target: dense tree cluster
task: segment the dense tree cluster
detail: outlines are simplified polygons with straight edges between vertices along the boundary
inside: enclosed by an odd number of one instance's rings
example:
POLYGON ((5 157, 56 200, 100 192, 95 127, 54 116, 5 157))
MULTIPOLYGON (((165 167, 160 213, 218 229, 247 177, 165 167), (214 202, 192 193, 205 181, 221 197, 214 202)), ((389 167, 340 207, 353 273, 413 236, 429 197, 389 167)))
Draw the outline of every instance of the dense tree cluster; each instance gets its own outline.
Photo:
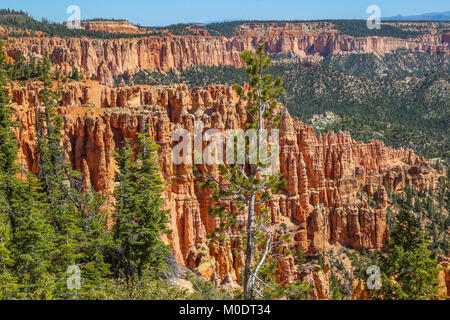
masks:
MULTIPOLYGON (((335 29, 336 29, 343 34, 357 37, 372 36, 381 36, 401 38, 409 38, 416 37, 423 33, 420 31, 404 30, 399 27, 383 23, 382 28, 380 29, 371 29, 367 28, 367 20, 290 20, 283 22, 296 23, 306 23, 317 22, 326 23, 328 22, 333 24, 335 29)), ((281 22, 279 21, 265 21, 251 20, 249 21, 240 21, 220 22, 208 24, 205 28, 213 35, 221 35, 229 37, 233 36, 238 28, 242 25, 252 23, 266 23, 268 24, 281 22)))
POLYGON ((134 155, 128 144, 118 155, 119 167, 116 195, 117 205, 113 206, 101 195, 92 190, 84 190, 81 173, 73 170, 71 164, 66 162, 62 141, 62 118, 56 111, 59 99, 59 91, 54 86, 50 72, 50 63, 48 55, 36 65, 43 88, 40 94, 42 105, 35 108, 35 132, 36 142, 35 155, 38 160, 39 173, 34 175, 17 164, 18 151, 13 129, 16 124, 11 121, 6 72, 6 56, 0 47, 0 249, 0 299, 105 299, 126 295, 131 298, 144 294, 140 288, 145 287, 149 295, 160 289, 170 296, 174 293, 170 288, 157 280, 160 272, 164 268, 169 251, 160 239, 161 234, 167 233, 168 212, 162 209, 162 182, 160 178, 155 144, 148 137, 139 140, 145 151, 134 155), (67 284, 77 268, 80 272, 81 287, 73 288, 67 284), (113 218, 114 228, 108 228, 110 214, 113 218))
POLYGON ((16 80, 22 81, 39 78, 40 74, 40 71, 38 67, 38 63, 34 60, 30 58, 30 61, 26 61, 25 57, 19 52, 14 62, 12 63, 5 63, 3 67, 9 79, 13 81, 16 80))
MULTIPOLYGON (((46 36, 56 36, 65 38, 70 37, 88 37, 104 39, 131 38, 151 36, 161 36, 164 34, 157 30, 147 29, 147 32, 143 34, 135 34, 113 33, 105 31, 98 31, 79 29, 71 29, 62 23, 51 22, 45 19, 41 21, 34 19, 24 12, 7 9, 0 10, 0 24, 17 29, 32 31, 28 35, 33 36, 37 36, 39 32, 46 36)), ((8 34, 11 36, 15 36, 20 37, 24 34, 20 32, 13 32, 8 34)))
POLYGON ((399 49, 391 53, 386 53, 382 55, 378 55, 371 53, 334 54, 326 57, 322 64, 337 70, 361 77, 374 78, 379 78, 388 76, 404 78, 405 77, 423 77, 433 73, 443 73, 450 74, 450 61, 447 54, 441 53, 430 54, 426 52, 421 52, 404 49, 399 49))
POLYGON ((347 35, 357 37, 377 36, 384 37, 391 37, 407 39, 408 38, 415 38, 422 33, 418 31, 404 30, 402 28, 384 23, 382 23, 382 27, 379 29, 368 29, 366 20, 337 20, 332 22, 337 30, 341 33, 347 35))
POLYGON ((379 254, 376 261, 381 271, 381 288, 378 290, 371 290, 370 294, 372 298, 395 300, 429 300, 433 299, 439 295, 439 290, 437 276, 438 272, 436 255, 429 249, 430 243, 426 236, 425 232, 422 228, 420 219, 406 210, 401 210, 396 217, 396 222, 392 230, 386 253, 379 254))
POLYGON ((450 238, 447 232, 450 227, 450 217, 448 213, 450 210, 450 171, 447 169, 447 175, 440 177, 438 187, 434 192, 429 190, 418 190, 415 188, 406 188, 404 193, 400 194, 392 193, 389 189, 388 192, 392 199, 393 207, 405 211, 412 213, 423 218, 421 222, 424 230, 426 231, 427 235, 431 242, 431 247, 433 251, 448 256, 450 253, 450 238))

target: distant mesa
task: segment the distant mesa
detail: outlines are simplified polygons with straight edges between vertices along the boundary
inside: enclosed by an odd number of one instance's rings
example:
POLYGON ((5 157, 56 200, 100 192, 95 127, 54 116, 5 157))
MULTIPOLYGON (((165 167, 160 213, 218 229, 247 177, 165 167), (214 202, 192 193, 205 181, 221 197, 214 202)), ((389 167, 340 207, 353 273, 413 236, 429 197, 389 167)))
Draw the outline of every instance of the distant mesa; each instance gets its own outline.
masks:
POLYGON ((145 29, 134 25, 128 21, 124 20, 87 20, 85 21, 81 21, 81 28, 85 30, 100 31, 113 33, 130 34, 142 34, 147 33, 145 29))

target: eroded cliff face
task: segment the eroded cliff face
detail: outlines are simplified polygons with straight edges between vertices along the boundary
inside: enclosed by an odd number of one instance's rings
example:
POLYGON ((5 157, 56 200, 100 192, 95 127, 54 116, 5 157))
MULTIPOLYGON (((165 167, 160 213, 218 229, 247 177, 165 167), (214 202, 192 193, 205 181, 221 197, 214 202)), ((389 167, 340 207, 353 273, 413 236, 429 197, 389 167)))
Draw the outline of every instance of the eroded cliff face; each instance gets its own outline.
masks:
POLYGON ((440 288, 440 294, 444 296, 450 297, 450 258, 448 257, 442 256, 438 256, 438 260, 439 264, 438 266, 441 270, 438 275, 438 279, 440 288))
MULTIPOLYGON (((168 240, 179 263, 196 270, 208 279, 213 273, 224 280, 229 273, 236 280, 243 262, 242 256, 231 251, 240 243, 207 246, 206 235, 216 229, 217 221, 209 215, 207 209, 212 203, 209 193, 196 187, 192 165, 175 166, 172 162, 172 149, 176 143, 172 141, 172 132, 178 128, 184 128, 193 133, 194 120, 202 120, 206 129, 244 128, 247 118, 244 102, 239 99, 232 88, 220 85, 189 90, 185 85, 157 86, 138 86, 114 89, 90 81, 86 83, 69 83, 62 88, 62 106, 58 109, 64 119, 64 144, 67 158, 84 176, 86 186, 107 193, 113 192, 114 174, 117 168, 113 156, 125 138, 135 139, 143 124, 142 117, 143 112, 151 134, 160 146, 159 155, 164 179, 171 182, 166 188, 166 205, 170 212, 170 226, 173 231, 168 240)), ((291 117, 286 113, 281 122, 280 140, 281 148, 281 170, 288 183, 282 194, 274 197, 269 207, 273 223, 272 228, 289 234, 292 240, 291 247, 303 246, 311 256, 317 256, 332 246, 348 246, 355 249, 380 250, 388 234, 386 223, 387 196, 384 186, 400 191, 407 185, 435 189, 438 174, 410 150, 394 150, 375 140, 367 144, 355 141, 345 132, 316 135, 312 128, 291 117), (363 191, 379 203, 375 209, 359 196, 363 191)), ((12 91, 16 120, 22 124, 16 131, 20 150, 20 163, 29 170, 38 170, 34 154, 34 127, 38 88, 13 86, 12 91)), ((299 277, 293 256, 279 262, 280 280, 294 280, 299 277)))
POLYGON ((145 30, 134 25, 127 21, 123 20, 90 20, 86 21, 81 21, 81 28, 87 30, 99 31, 103 31, 113 33, 134 34, 140 34, 145 33, 145 30))
MULTIPOLYGON (((206 31, 194 36, 156 36, 128 39, 107 39, 72 38, 68 39, 39 37, 12 38, 6 44, 8 56, 15 58, 20 51, 25 57, 41 57, 48 51, 54 67, 64 74, 69 74, 74 67, 78 68, 86 78, 94 78, 111 87, 113 76, 132 74, 139 70, 154 70, 168 71, 172 69, 184 69, 193 65, 213 66, 224 65, 242 67, 243 63, 240 54, 243 50, 255 48, 259 43, 265 43, 269 54, 289 53, 301 59, 320 61, 326 56, 336 53, 374 53, 381 54, 394 51, 401 48, 433 53, 440 52, 449 53, 449 32, 441 30, 420 36, 416 39, 405 39, 373 36, 367 37, 353 37, 340 34, 327 23, 294 23, 248 24, 241 26, 234 36, 228 38, 223 36, 212 37, 206 31)), ((108 29, 107 25, 93 25, 94 29, 108 29)))

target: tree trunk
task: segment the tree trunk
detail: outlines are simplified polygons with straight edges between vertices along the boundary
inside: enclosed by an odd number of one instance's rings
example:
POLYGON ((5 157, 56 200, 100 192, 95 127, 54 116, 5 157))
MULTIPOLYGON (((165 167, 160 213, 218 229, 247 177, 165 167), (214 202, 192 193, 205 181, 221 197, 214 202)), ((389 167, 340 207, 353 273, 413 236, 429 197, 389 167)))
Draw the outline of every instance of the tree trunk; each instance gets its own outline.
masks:
POLYGON ((250 201, 248 208, 247 236, 247 244, 245 254, 246 262, 245 260, 244 281, 244 300, 253 300, 253 295, 254 279, 252 275, 252 261, 253 255, 255 248, 255 232, 254 228, 255 220, 255 194, 253 194, 250 201))

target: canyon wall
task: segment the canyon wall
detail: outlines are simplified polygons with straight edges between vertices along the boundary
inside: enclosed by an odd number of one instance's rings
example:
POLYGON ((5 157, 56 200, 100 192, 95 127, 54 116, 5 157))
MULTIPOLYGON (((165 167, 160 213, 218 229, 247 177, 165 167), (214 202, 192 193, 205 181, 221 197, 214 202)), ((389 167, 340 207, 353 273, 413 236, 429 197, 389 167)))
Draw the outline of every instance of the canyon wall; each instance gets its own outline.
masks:
MULTIPOLYGON (((177 261, 182 265, 196 270, 206 278, 214 274, 223 279, 229 274, 235 279, 240 277, 240 268, 243 263, 242 255, 231 249, 239 243, 207 246, 207 234, 215 229, 217 221, 208 214, 208 207, 212 204, 209 192, 197 188, 192 166, 188 165, 175 166, 172 162, 172 150, 175 144, 171 136, 175 129, 184 128, 193 133, 194 120, 202 120, 206 128, 244 128, 247 120, 245 105, 230 87, 220 85, 189 90, 185 85, 157 86, 139 86, 111 89, 92 80, 85 83, 69 83, 62 87, 62 106, 58 110, 64 117, 64 143, 67 159, 84 174, 85 185, 108 194, 114 189, 114 174, 117 168, 113 155, 120 147, 125 138, 135 139, 143 124, 143 112, 151 134, 160 146, 159 155, 164 179, 171 182, 166 188, 166 204, 170 212, 170 226, 173 232, 167 240, 171 243, 177 261)), ((385 186, 400 192, 407 184, 420 188, 435 189, 438 175, 425 161, 410 150, 393 149, 376 140, 366 144, 354 140, 345 132, 316 135, 312 128, 285 113, 280 128, 281 171, 288 183, 281 195, 275 196, 269 206, 274 230, 289 234, 292 242, 286 246, 297 248, 302 245, 310 256, 317 256, 332 247, 345 246, 360 250, 380 250, 388 236, 386 217, 388 203, 385 186), (372 206, 362 197, 363 192, 378 203, 372 206)), ((20 151, 20 164, 30 170, 37 171, 34 149, 35 106, 39 103, 39 88, 31 86, 23 87, 16 84, 11 89, 16 120, 22 125, 16 129, 20 151)), ((279 262, 281 280, 295 280, 298 276, 293 256, 279 262)))
POLYGON ((244 50, 254 48, 260 43, 265 43, 269 54, 292 54, 297 57, 318 61, 331 54, 338 53, 373 53, 382 54, 402 48, 432 53, 449 52, 449 32, 444 30, 423 35, 415 39, 407 39, 371 36, 367 37, 353 37, 340 34, 326 23, 295 24, 280 23, 276 24, 249 24, 241 26, 233 37, 211 36, 206 32, 193 36, 156 36, 126 39, 108 39, 37 37, 14 38, 6 43, 8 55, 14 59, 19 52, 28 57, 41 57, 48 51, 55 68, 60 70, 64 74, 69 74, 74 67, 78 68, 86 78, 98 80, 112 87, 114 76, 132 74, 138 70, 165 71, 172 69, 184 69, 193 65, 213 66, 224 65, 239 67, 244 66, 239 54, 244 50))

